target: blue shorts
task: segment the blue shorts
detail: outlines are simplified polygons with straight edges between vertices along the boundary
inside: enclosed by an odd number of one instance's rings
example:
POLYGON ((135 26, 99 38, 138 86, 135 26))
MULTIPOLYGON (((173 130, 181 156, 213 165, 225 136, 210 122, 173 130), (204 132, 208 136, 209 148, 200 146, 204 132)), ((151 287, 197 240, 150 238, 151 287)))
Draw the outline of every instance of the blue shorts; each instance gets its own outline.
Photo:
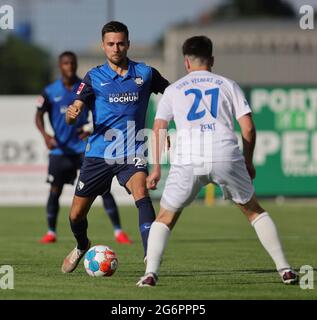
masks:
POLYGON ((128 193, 131 193, 125 186, 128 181, 135 173, 140 172, 144 172, 148 175, 147 167, 145 163, 139 164, 141 163, 129 164, 126 163, 122 164, 107 164, 105 160, 101 158, 91 157, 85 157, 80 172, 80 174, 75 191, 75 195, 81 197, 91 197, 101 195, 110 192, 113 177, 116 176, 118 181, 121 186, 125 187, 128 193))
POLYGON ((61 187, 65 184, 73 184, 77 176, 77 172, 80 168, 83 160, 83 154, 67 155, 55 155, 49 154, 49 160, 48 171, 47 182, 52 185, 61 187))

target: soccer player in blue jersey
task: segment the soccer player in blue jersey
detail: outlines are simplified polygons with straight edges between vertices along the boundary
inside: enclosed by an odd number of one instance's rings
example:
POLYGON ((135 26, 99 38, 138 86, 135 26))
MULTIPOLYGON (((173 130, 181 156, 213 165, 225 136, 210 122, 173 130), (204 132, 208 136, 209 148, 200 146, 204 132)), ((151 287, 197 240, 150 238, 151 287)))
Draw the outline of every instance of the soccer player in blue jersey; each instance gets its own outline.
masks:
MULTIPOLYGON (((56 226, 59 209, 59 198, 62 192, 64 184, 73 184, 77 174, 77 170, 81 167, 83 155, 86 143, 84 139, 91 133, 84 129, 88 121, 88 109, 83 110, 75 126, 68 126, 65 120, 65 113, 69 104, 75 100, 77 90, 82 80, 76 75, 77 67, 77 57, 73 52, 67 51, 59 55, 59 66, 62 77, 46 87, 39 99, 39 103, 35 118, 36 124, 45 141, 46 146, 50 150, 49 157, 48 176, 47 180, 51 185, 50 191, 46 207, 48 227, 48 231, 39 242, 44 243, 51 243, 56 241, 56 226), (47 133, 45 129, 44 118, 44 112, 48 112, 50 122, 54 132, 54 137, 47 133)), ((120 220, 117 206, 112 195, 109 193, 103 196, 103 202, 113 225, 117 242, 122 243, 132 243, 127 235, 121 228, 120 220)))
POLYGON ((163 93, 169 82, 160 75, 157 70, 149 66, 128 59, 127 54, 130 45, 128 29, 123 23, 112 21, 102 27, 102 45, 106 58, 106 63, 90 70, 86 75, 77 92, 78 96, 74 103, 68 109, 66 115, 67 122, 71 124, 77 123, 87 106, 92 110, 94 127, 94 131, 89 138, 84 159, 70 212, 70 225, 78 244, 65 258, 62 267, 62 272, 67 273, 72 272, 77 266, 80 260, 90 246, 90 242, 87 236, 87 215, 90 207, 97 195, 110 192, 112 179, 115 175, 119 182, 133 197, 139 212, 139 226, 146 257, 147 240, 150 227, 155 218, 155 213, 146 186, 147 168, 144 159, 144 142, 140 133, 144 129, 146 112, 151 93, 163 93))

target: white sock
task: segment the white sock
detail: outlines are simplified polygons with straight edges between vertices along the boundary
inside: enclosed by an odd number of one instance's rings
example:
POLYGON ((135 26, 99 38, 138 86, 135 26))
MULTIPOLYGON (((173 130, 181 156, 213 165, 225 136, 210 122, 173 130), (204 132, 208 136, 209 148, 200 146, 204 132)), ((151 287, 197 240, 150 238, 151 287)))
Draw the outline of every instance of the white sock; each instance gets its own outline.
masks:
POLYGON ((147 256, 147 260, 146 273, 154 273, 158 275, 161 259, 168 240, 170 234, 170 230, 164 223, 158 222, 153 222, 150 230, 148 239, 147 256))
POLYGON ((282 247, 278 234, 276 227, 273 221, 267 212, 262 212, 258 217, 254 219, 251 223, 255 230, 260 241, 275 263, 277 271, 278 270, 290 268, 290 266, 287 261, 284 255, 282 247))

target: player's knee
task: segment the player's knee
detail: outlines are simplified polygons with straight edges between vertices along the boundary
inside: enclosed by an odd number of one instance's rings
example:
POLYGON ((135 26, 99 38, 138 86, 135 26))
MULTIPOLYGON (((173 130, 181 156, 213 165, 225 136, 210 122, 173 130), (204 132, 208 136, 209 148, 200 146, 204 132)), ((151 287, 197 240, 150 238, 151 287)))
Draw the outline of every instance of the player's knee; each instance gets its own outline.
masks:
POLYGON ((61 186, 51 185, 50 192, 55 195, 60 196, 62 192, 62 188, 61 186))
POLYGON ((247 203, 243 204, 238 204, 238 205, 244 212, 252 214, 252 213, 259 214, 260 214, 265 211, 260 205, 254 194, 252 197, 247 203))
POLYGON ((146 197, 148 197, 148 192, 146 188, 144 187, 146 186, 139 186, 135 188, 132 189, 134 190, 131 190, 133 196, 135 200, 136 201, 137 201, 146 197))
POLYGON ((76 223, 82 220, 86 217, 87 213, 85 209, 79 206, 74 206, 74 204, 70 212, 69 219, 72 221, 70 222, 76 223))
POLYGON ((259 204, 255 197, 253 197, 249 202, 243 205, 239 205, 242 211, 250 223, 262 213, 266 211, 259 205, 259 204))
POLYGON ((78 211, 71 211, 70 215, 69 216, 70 221, 73 223, 77 223, 81 221, 85 218, 85 215, 78 211))
POLYGON ((91 205, 95 199, 95 197, 89 197, 87 198, 79 197, 75 195, 73 199, 72 205, 69 216, 70 221, 75 223, 80 221, 86 218, 87 215, 91 205))
POLYGON ((158 215, 156 219, 156 222, 160 222, 165 224, 170 230, 174 227, 176 221, 175 218, 176 218, 175 214, 173 214, 169 212, 161 211, 158 215))

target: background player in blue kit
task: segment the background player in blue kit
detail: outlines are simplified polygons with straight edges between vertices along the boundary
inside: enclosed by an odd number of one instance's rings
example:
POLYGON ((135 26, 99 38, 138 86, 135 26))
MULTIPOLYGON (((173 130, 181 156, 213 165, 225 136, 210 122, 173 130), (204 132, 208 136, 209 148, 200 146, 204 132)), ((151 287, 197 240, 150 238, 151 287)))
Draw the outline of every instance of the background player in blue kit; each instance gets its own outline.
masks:
POLYGON ((153 68, 142 63, 134 62, 127 58, 127 52, 130 46, 128 28, 120 22, 113 21, 106 24, 102 29, 102 46, 107 60, 105 64, 91 69, 86 75, 77 92, 78 96, 74 103, 68 109, 66 115, 67 122, 71 124, 78 123, 87 106, 92 110, 94 127, 94 131, 89 137, 84 160, 70 212, 70 225, 78 244, 65 258, 62 267, 62 272, 66 273, 71 272, 76 268, 80 260, 90 246, 87 234, 88 223, 87 216, 90 207, 97 195, 110 192, 112 178, 116 176, 120 184, 132 194, 139 212, 139 226, 144 248, 145 256, 147 248, 147 240, 150 227, 155 218, 154 210, 146 186, 147 168, 145 163, 142 136, 138 135, 145 125, 145 118, 149 100, 151 93, 163 93, 169 83, 153 68))
MULTIPOLYGON (((76 75, 77 67, 77 57, 73 52, 65 51, 59 57, 59 66, 62 77, 46 87, 39 99, 39 104, 35 119, 37 127, 43 136, 46 146, 50 150, 49 157, 48 176, 47 180, 51 185, 50 191, 46 207, 48 227, 48 231, 39 242, 46 243, 51 243, 56 241, 56 226, 59 209, 59 198, 62 192, 64 184, 73 184, 77 175, 77 171, 81 166, 86 143, 84 140, 91 133, 83 128, 88 122, 88 109, 83 110, 75 126, 68 126, 65 120, 65 115, 68 105, 74 102, 81 79, 76 75), (54 132, 54 137, 46 132, 44 122, 44 112, 48 112, 50 122, 54 132)), ((120 220, 117 206, 114 199, 110 193, 103 195, 103 203, 114 227, 116 240, 120 243, 132 243, 127 235, 121 228, 120 220)))

